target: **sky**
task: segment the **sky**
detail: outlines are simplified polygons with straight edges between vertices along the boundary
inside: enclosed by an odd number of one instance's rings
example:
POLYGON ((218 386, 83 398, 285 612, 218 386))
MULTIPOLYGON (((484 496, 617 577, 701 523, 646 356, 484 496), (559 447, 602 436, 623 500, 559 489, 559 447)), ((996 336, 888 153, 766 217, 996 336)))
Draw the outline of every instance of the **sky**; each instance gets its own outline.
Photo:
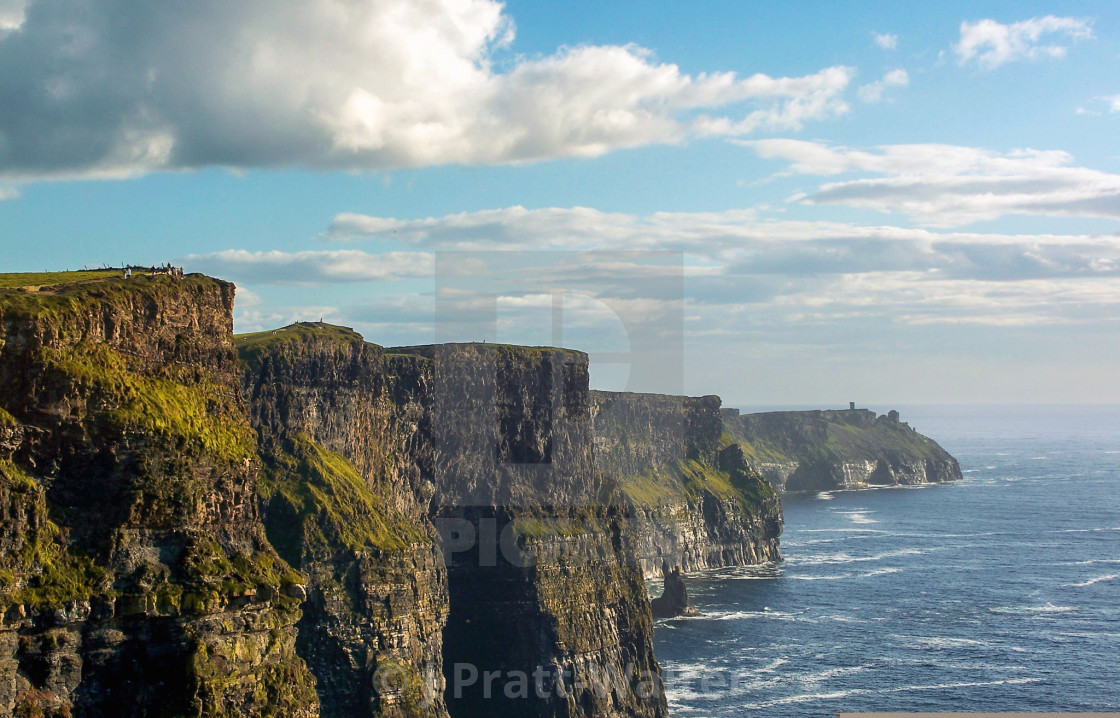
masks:
POLYGON ((121 0, 0 0, 0 272, 172 263, 236 282, 235 331, 247 332, 318 320, 350 326, 381 346, 469 340, 569 346, 590 352, 594 387, 721 396, 726 405, 869 405, 884 412, 892 403, 1120 403, 1120 5, 1114 2, 837 2, 669 1, 585 3, 473 0, 335 0, 149 3, 121 0))

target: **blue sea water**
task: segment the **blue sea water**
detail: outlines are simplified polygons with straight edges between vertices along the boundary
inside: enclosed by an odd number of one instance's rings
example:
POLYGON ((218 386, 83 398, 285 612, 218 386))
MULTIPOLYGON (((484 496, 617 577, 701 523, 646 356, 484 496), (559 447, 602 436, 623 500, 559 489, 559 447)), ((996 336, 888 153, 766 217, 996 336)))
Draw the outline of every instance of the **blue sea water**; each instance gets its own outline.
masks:
POLYGON ((820 716, 859 711, 1120 711, 1120 407, 899 407, 915 428, 937 440, 959 460, 965 477, 961 482, 924 488, 871 490, 786 498, 781 564, 691 574, 687 586, 701 617, 657 621, 655 641, 673 716, 820 716))

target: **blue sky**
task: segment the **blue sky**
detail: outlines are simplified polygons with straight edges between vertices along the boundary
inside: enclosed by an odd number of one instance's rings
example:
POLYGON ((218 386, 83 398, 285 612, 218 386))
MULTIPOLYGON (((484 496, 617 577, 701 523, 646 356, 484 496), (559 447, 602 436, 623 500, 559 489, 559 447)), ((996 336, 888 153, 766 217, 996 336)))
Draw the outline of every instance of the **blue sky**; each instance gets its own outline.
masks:
POLYGON ((311 0, 290 4, 197 2, 190 11, 111 0, 0 0, 0 272, 172 261, 238 282, 237 331, 253 331, 323 317, 385 345, 459 339, 565 344, 593 352, 633 352, 636 368, 595 361, 592 380, 603 387, 721 394, 729 405, 887 403, 1120 401, 1115 357, 1120 353, 1120 7, 1111 2, 874 3, 870 2, 539 3, 480 0, 311 0), (554 327, 554 296, 563 296, 562 330, 554 327))

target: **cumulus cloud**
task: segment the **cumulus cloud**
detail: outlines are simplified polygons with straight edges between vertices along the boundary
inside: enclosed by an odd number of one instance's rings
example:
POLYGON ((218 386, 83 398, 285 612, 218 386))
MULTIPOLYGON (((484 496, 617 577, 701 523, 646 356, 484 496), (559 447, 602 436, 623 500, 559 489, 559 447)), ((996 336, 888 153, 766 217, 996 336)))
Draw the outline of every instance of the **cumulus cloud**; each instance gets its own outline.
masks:
POLYGON ((898 43, 898 35, 886 33, 882 34, 873 31, 871 34, 874 42, 879 48, 886 50, 892 50, 897 49, 898 43))
POLYGON ((886 212, 901 212, 931 226, 955 226, 1012 214, 1106 217, 1120 219, 1120 176, 1074 165, 1072 156, 1062 151, 1016 150, 1005 153, 970 147, 928 144, 882 146, 870 151, 789 139, 743 141, 764 158, 789 160, 789 173, 827 176, 848 173, 867 173, 887 176, 879 178, 863 178, 824 184, 813 192, 795 196, 794 200, 817 204, 838 204, 886 212))
POLYGON ((960 38, 953 48, 962 66, 973 62, 985 69, 993 69, 1010 61, 1033 60, 1065 57, 1070 43, 1093 38, 1090 21, 1084 19, 1047 15, 1005 25, 990 19, 985 19, 975 22, 962 22, 960 29, 960 38), (1043 38, 1047 38, 1051 44, 1043 44, 1043 38))
POLYGON ((742 135, 761 129, 797 129, 807 122, 844 113, 843 96, 855 71, 837 66, 802 77, 785 78, 718 72, 690 75, 635 45, 564 47, 551 56, 516 59, 505 72, 494 69, 493 54, 513 43, 514 25, 496 0, 313 0, 279 7, 265 0, 235 2, 204 0, 186 6, 101 0, 34 0, 25 13, 20 0, 0 0, 0 20, 9 30, 0 35, 0 177, 18 181, 54 177, 119 177, 152 171, 212 166, 377 169, 435 165, 507 163, 599 155, 619 148, 678 142, 697 135, 742 135))
POLYGON ((268 251, 249 252, 245 250, 231 249, 212 253, 187 255, 179 260, 187 270, 211 274, 250 284, 299 284, 312 285, 322 283, 384 281, 431 276, 433 269, 432 254, 419 252, 391 252, 380 254, 372 254, 357 250, 304 251, 296 252, 268 251))
POLYGON ((903 69, 896 69, 885 73, 880 80, 861 86, 858 91, 858 95, 861 101, 869 104, 879 102, 888 88, 897 87, 906 87, 909 83, 909 74, 903 69))

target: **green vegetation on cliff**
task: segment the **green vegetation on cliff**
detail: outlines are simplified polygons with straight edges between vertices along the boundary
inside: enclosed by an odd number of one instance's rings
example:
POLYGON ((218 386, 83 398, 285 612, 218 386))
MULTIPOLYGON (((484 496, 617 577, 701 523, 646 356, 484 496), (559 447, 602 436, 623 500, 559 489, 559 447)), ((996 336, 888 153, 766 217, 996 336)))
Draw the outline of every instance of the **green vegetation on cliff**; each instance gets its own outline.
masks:
POLYGON ((382 551, 402 550, 414 544, 427 541, 427 535, 419 525, 405 517, 393 515, 362 479, 351 462, 341 455, 326 449, 301 434, 269 458, 258 484, 258 495, 269 504, 268 536, 271 542, 286 559, 298 565, 303 551, 316 555, 328 554, 341 549, 358 552, 374 549, 382 551))
POLYGON ((35 610, 62 606, 75 601, 87 600, 102 588, 107 573, 85 556, 71 551, 63 539, 63 532, 56 524, 48 520, 44 493, 38 482, 11 462, 0 460, 0 499, 6 516, 15 519, 10 526, 13 533, 5 542, 10 548, 0 552, 0 608, 15 605, 26 605, 35 610))
POLYGON ((619 477, 620 487, 634 505, 653 507, 697 501, 706 493, 724 500, 737 500, 748 513, 756 513, 762 501, 775 495, 773 488, 763 479, 756 474, 735 470, 727 471, 719 470, 697 459, 678 460, 657 469, 648 469, 640 474, 619 477))
POLYGON ((742 415, 725 423, 728 438, 741 446, 745 455, 755 461, 784 462, 804 460, 817 460, 837 462, 860 461, 886 454, 905 456, 912 460, 943 459, 944 453, 936 443, 915 431, 907 424, 884 417, 876 417, 871 411, 847 410, 780 412, 742 415))
POLYGON ((327 342, 334 342, 341 348, 357 344, 367 344, 362 336, 350 328, 321 323, 299 322, 279 329, 238 335, 234 337, 239 357, 244 365, 250 368, 256 368, 264 355, 277 353, 286 354, 298 351, 310 341, 327 342))
POLYGON ((254 434, 246 422, 233 413, 232 399, 216 384, 194 379, 189 369, 184 369, 184 376, 175 377, 175 367, 168 368, 167 376, 150 376, 130 369, 132 359, 103 345, 86 345, 60 350, 47 348, 41 349, 41 364, 44 374, 44 383, 52 387, 84 394, 105 410, 103 416, 111 424, 122 430, 160 437, 184 449, 193 448, 230 461, 243 462, 255 454, 254 434))
POLYGON ((0 273, 0 288, 14 288, 48 286, 52 286, 103 279, 118 278, 122 277, 122 269, 100 269, 98 270, 82 270, 63 272, 20 273, 0 273))

